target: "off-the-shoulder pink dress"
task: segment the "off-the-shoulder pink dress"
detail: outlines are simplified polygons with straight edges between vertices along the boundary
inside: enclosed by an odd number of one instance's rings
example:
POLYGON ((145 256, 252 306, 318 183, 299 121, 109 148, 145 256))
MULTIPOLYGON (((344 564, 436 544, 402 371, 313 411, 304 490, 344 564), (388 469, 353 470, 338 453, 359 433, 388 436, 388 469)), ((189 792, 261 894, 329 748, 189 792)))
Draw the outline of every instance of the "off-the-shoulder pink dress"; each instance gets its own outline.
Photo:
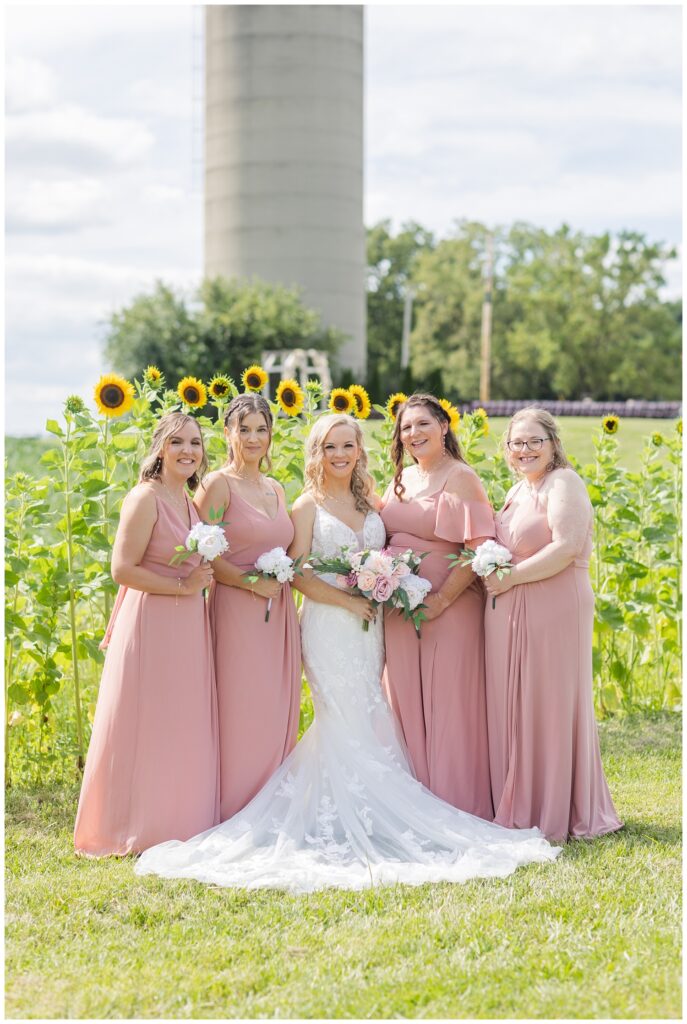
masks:
MULTIPOLYGON (((502 825, 515 828, 540 827, 550 841, 566 840, 567 836, 592 837, 621 828, 603 772, 593 705, 592 682, 592 642, 594 599, 589 577, 589 560, 592 548, 592 506, 588 505, 589 528, 583 551, 566 569, 546 579, 514 586, 496 599, 495 609, 489 600, 485 610, 485 625, 489 742, 495 821, 502 825)), ((548 519, 546 494, 528 488, 523 480, 512 491, 496 519, 497 540, 511 551, 515 565, 553 541, 548 519)))
MULTIPOLYGON (((462 810, 490 821, 493 817, 489 772, 485 694, 483 614, 485 592, 477 579, 434 621, 423 623, 419 637, 412 622, 404 620, 399 612, 388 613, 385 619, 386 665, 384 686, 399 722, 416 777, 434 793, 462 810)), ((406 501, 391 494, 381 513, 392 551, 411 549, 417 553, 429 552, 421 564, 420 575, 430 580, 434 591, 438 591, 451 570, 447 555, 457 554, 477 538, 494 536, 493 512, 487 500, 467 502, 444 491, 406 501)), ((462 472, 477 476, 470 467, 458 463, 462 472)))
MULTIPOLYGON (((78 808, 74 839, 77 852, 98 856, 139 852, 168 839, 183 840, 219 822, 217 708, 210 633, 206 603, 201 593, 185 596, 156 595, 121 586, 103 645, 108 645, 78 808)), ((183 577, 199 564, 200 556, 194 555, 180 565, 169 566, 177 545, 184 543, 190 524, 169 504, 156 495, 157 519, 141 565, 162 576, 183 577)), ((200 521, 194 506, 187 500, 191 524, 200 521)))
MULTIPOLYGON (((259 791, 293 748, 297 740, 300 708, 301 676, 301 657, 299 625, 290 584, 283 584, 279 597, 273 598, 269 620, 265 622, 267 600, 247 590, 215 582, 210 589, 210 609, 215 658, 219 712, 220 764, 220 820, 225 821, 246 805, 259 791)), ((229 507, 224 514, 226 536, 231 549, 221 557, 249 573, 260 555, 278 546, 288 549, 295 532, 280 491, 278 497, 278 511, 273 519, 256 509, 232 489, 229 507)))

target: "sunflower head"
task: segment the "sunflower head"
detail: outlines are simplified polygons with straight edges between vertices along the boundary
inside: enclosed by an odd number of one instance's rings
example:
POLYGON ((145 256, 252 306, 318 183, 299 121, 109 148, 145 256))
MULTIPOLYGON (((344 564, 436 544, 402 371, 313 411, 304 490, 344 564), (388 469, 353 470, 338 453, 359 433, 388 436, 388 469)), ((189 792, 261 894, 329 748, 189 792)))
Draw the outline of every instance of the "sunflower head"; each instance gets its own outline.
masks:
POLYGON ((164 376, 157 366, 149 365, 144 371, 143 378, 146 383, 155 390, 160 389, 164 384, 164 376))
POLYGON ((65 410, 72 414, 77 414, 85 412, 86 408, 85 403, 79 395, 69 395, 65 401, 65 410))
POLYGON ((353 411, 354 401, 353 397, 348 389, 340 388, 331 389, 329 401, 329 408, 332 413, 350 413, 353 411))
POLYGON ((450 429, 454 432, 458 429, 460 418, 460 414, 457 408, 445 398, 439 399, 439 403, 448 415, 450 419, 450 429))
POLYGON ((94 399, 101 414, 109 418, 116 418, 128 412, 132 407, 134 399, 134 389, 132 384, 124 378, 116 374, 104 374, 99 380, 94 389, 94 399))
POLYGON ((217 400, 223 400, 229 395, 232 389, 232 381, 227 377, 223 375, 215 375, 208 385, 208 390, 211 397, 217 400))
POLYGON ((353 409, 354 415, 359 419, 367 419, 371 411, 371 404, 369 396, 365 388, 357 384, 352 384, 348 390, 353 399, 354 404, 353 409))
POLYGON ((207 402, 207 392, 204 384, 199 379, 189 376, 182 379, 177 386, 177 394, 184 404, 190 408, 202 408, 207 402))
POLYGON ((485 436, 489 434, 489 421, 487 412, 481 406, 472 412, 471 416, 473 424, 477 427, 482 429, 485 436))
POLYGON ((682 436, 682 418, 680 418, 676 423, 676 424, 675 428, 678 435, 682 436))
POLYGON ((254 364, 247 368, 242 375, 242 382, 246 391, 254 391, 258 392, 262 391, 268 382, 268 375, 264 369, 258 364, 254 364))
POLYGON ((276 400, 283 412, 290 416, 297 416, 303 409, 305 398, 305 394, 296 380, 292 379, 285 379, 279 383, 276 393, 276 400))
POLYGON ((608 415, 602 418, 602 426, 604 433, 611 435, 617 433, 619 426, 619 418, 614 415, 608 415))
POLYGON ((653 432, 651 438, 651 442, 654 447, 660 447, 663 445, 664 441, 663 435, 659 432, 653 432))
POLYGON ((395 420, 400 406, 407 401, 407 396, 405 393, 399 392, 390 396, 386 404, 387 411, 391 419, 395 420))

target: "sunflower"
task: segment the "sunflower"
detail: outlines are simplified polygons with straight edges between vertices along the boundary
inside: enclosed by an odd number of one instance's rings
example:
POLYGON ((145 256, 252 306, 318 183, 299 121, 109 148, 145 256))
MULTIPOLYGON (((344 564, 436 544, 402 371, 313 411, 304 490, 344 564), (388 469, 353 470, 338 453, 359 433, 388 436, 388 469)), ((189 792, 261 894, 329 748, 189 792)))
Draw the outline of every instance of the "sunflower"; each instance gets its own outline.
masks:
POLYGON ((366 419, 370 416, 371 406, 369 396, 365 388, 357 384, 352 384, 348 390, 353 399, 354 404, 353 409, 354 415, 359 419, 366 419))
POLYGON ((100 413, 109 418, 116 418, 128 412, 132 407, 134 399, 134 389, 131 383, 117 374, 104 374, 99 380, 94 389, 94 398, 100 413))
POLYGON ((208 385, 208 390, 211 397, 220 400, 226 398, 232 387, 232 381, 227 377, 223 375, 215 375, 208 385))
POLYGON ((408 396, 401 391, 390 396, 387 402, 386 407, 388 413, 391 418, 395 419, 400 405, 406 401, 408 396))
POLYGON ((487 412, 481 406, 472 412, 471 417, 474 424, 479 428, 481 427, 485 436, 489 434, 489 421, 487 412))
POLYGON ((448 415, 450 419, 450 429, 455 432, 458 428, 460 420, 460 414, 456 407, 446 399, 439 399, 439 403, 444 410, 448 415))
POLYGON ((289 416, 295 416, 301 413, 304 406, 305 394, 297 381, 293 379, 285 379, 279 382, 276 392, 276 400, 283 412, 289 416))
POLYGON ((69 395, 65 401, 65 407, 66 411, 73 414, 77 414, 85 412, 86 408, 84 401, 79 395, 69 395))
POLYGON ((602 426, 604 433, 611 435, 617 433, 619 426, 619 418, 614 415, 608 415, 602 418, 602 426))
POLYGON ((265 370, 258 364, 254 364, 246 369, 243 373, 242 378, 242 382, 246 391, 262 391, 267 384, 269 379, 265 370))
POLYGON ((207 392, 204 384, 199 379, 189 376, 182 379, 177 386, 177 393, 184 404, 191 408, 202 408, 207 402, 207 392))
POLYGON ((150 365, 144 370, 143 377, 144 381, 154 389, 157 390, 163 386, 164 382, 164 376, 157 366, 150 365))
POLYGON ((353 396, 349 390, 339 387, 332 390, 330 394, 329 404, 329 408, 332 413, 352 413, 355 402, 353 396))
POLYGON ((652 443, 656 448, 661 447, 664 441, 663 435, 659 432, 653 432, 651 438, 652 443))
POLYGON ((675 428, 677 432, 681 437, 682 435, 682 418, 680 418, 676 423, 675 428))

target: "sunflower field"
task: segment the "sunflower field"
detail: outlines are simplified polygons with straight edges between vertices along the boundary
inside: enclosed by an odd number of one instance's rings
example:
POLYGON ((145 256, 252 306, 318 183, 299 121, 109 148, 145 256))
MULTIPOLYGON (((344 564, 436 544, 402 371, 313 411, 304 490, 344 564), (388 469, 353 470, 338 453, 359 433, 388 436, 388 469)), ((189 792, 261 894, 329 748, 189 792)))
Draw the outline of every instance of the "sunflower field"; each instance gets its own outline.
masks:
MULTIPOLYGON (((204 435, 211 469, 226 459, 222 422, 225 406, 240 391, 230 378, 219 373, 208 382, 186 376, 171 390, 158 369, 151 366, 133 383, 115 374, 104 375, 95 387, 95 414, 78 395, 66 398, 61 420, 45 424, 54 441, 31 472, 15 472, 6 480, 5 747, 7 784, 66 781, 83 768, 104 654, 99 649, 116 590, 108 569, 121 500, 134 485, 156 421, 165 413, 179 409, 195 415, 204 435)), ((596 516, 595 543, 591 571, 597 601, 594 646, 595 702, 600 717, 640 709, 678 708, 680 704, 680 571, 681 425, 646 437, 638 470, 629 471, 619 466, 616 435, 620 425, 616 417, 606 416, 594 433, 594 462, 576 466, 587 485, 596 516)), ((335 388, 325 397, 318 381, 309 381, 303 389, 296 380, 282 380, 271 405, 275 416, 272 453, 273 475, 283 484, 290 504, 302 490, 304 441, 321 407, 367 420, 373 408, 381 415, 365 425, 372 472, 381 492, 394 474, 389 452, 395 412, 404 394, 391 395, 385 407, 372 406, 364 387, 335 388)), ((499 508, 512 481, 500 448, 485 445, 490 420, 482 409, 462 416, 449 401, 442 400, 466 457, 479 474, 495 508, 499 508)), ((255 364, 242 373, 242 388, 261 392, 267 381, 265 370, 255 364)), ((306 695, 302 706, 305 723, 312 712, 306 695)))

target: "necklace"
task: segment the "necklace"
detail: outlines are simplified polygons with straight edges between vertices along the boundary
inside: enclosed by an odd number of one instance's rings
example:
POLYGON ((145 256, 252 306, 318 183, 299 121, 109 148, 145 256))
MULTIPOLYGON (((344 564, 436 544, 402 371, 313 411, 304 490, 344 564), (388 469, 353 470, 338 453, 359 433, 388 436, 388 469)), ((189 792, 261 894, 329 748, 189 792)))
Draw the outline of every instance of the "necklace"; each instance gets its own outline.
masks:
POLYGON ((326 492, 325 496, 325 500, 329 500, 333 502, 344 506, 350 508, 355 508, 355 498, 352 504, 350 500, 338 498, 326 492))
POLYGON ((445 452, 444 452, 437 463, 427 470, 423 470, 417 462, 416 466, 418 475, 423 483, 427 483, 433 472, 435 472, 443 463, 445 456, 445 452))
POLYGON ((161 478, 158 478, 163 487, 167 493, 170 499, 175 506, 180 509, 186 509, 186 501, 175 497, 167 486, 161 478))

